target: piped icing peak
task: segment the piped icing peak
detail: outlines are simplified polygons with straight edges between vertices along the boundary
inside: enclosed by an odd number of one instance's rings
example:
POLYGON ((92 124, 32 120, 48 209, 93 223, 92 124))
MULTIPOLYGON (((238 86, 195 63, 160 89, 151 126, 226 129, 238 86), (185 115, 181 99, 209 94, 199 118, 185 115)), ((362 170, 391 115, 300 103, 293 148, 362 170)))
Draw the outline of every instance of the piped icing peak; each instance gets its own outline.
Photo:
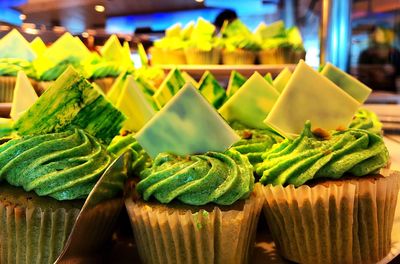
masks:
POLYGON ((32 136, 27 136, 20 138, 11 140, 0 146, 0 179, 6 181, 10 184, 16 186, 21 186, 27 191, 34 190, 39 196, 47 195, 59 200, 68 200, 84 198, 88 195, 103 172, 108 166, 112 159, 112 157, 95 138, 91 136, 82 130, 76 129, 63 132, 32 136))
POLYGON ((388 160, 388 152, 381 137, 365 130, 357 129, 350 129, 343 131, 337 131, 314 134, 311 129, 311 124, 308 120, 305 125, 302 134, 293 140, 287 139, 281 143, 277 144, 263 155, 263 162, 256 167, 257 174, 261 176, 260 182, 264 184, 283 185, 291 184, 299 186, 313 179, 322 178, 340 178, 346 175, 363 176, 377 171, 386 165, 388 160))
POLYGON ((144 170, 141 174, 142 179, 137 186, 137 191, 142 194, 143 198, 148 201, 151 197, 155 197, 160 203, 168 203, 174 200, 178 200, 186 204, 195 205, 203 205, 209 203, 214 203, 222 205, 230 205, 238 200, 247 198, 253 189, 254 182, 254 178, 251 165, 247 159, 238 152, 234 150, 229 150, 222 153, 214 152, 210 152, 200 155, 193 155, 186 157, 181 157, 166 153, 159 154, 155 160, 151 168, 144 170))

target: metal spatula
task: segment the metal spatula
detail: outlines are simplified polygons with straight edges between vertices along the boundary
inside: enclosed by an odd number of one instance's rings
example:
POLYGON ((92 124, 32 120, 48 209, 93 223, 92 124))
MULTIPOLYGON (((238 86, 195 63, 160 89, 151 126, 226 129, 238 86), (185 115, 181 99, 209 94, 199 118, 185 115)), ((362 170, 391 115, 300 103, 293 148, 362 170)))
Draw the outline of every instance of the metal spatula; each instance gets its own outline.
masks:
POLYGON ((102 248, 110 237, 116 220, 124 204, 124 183, 128 176, 132 161, 132 153, 127 151, 116 159, 108 168, 100 178, 86 200, 79 214, 72 230, 62 252, 55 263, 86 263, 90 262, 97 263, 100 261, 91 258, 95 255, 101 253, 102 248))

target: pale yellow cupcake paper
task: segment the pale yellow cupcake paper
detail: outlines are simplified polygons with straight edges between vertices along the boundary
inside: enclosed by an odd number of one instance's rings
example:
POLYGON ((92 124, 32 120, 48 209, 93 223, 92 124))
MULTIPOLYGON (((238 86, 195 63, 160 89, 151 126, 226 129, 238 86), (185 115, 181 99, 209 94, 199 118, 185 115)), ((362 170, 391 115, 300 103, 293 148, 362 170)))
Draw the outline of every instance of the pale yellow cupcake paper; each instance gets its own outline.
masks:
POLYGON ((257 52, 241 49, 237 49, 232 51, 224 50, 223 50, 222 54, 222 58, 223 64, 232 65, 239 65, 254 64, 255 62, 257 52))
POLYGON ((292 48, 288 47, 276 47, 278 48, 273 48, 265 49, 259 52, 258 54, 259 60, 261 64, 283 64, 292 63, 292 58, 291 60, 292 54, 292 48))
POLYGON ((176 65, 187 64, 186 55, 185 57, 185 53, 182 48, 181 50, 169 50, 165 51, 163 59, 165 64, 171 64, 176 65))
POLYGON ((185 51, 187 62, 189 64, 194 64, 194 65, 198 64, 202 65, 219 64, 219 63, 221 59, 221 50, 218 48, 214 48, 209 51, 201 50, 194 48, 186 48, 185 51))
POLYGON ((151 48, 150 46, 149 52, 151 56, 151 65, 160 65, 165 64, 165 60, 164 57, 165 53, 164 49, 158 47, 152 46, 151 48))
POLYGON ((103 92, 106 93, 110 90, 116 78, 112 77, 103 77, 105 78, 100 78, 93 80, 94 84, 95 82, 103 92))
POLYGON ((61 252, 75 222, 80 210, 76 208, 62 209, 49 209, 33 208, 9 204, 1 200, 0 205, 0 234, 1 238, 0 247, 0 263, 53 263, 61 252))
POLYGON ((144 263, 231 263, 249 263, 254 245, 256 229, 260 212, 264 201, 260 185, 258 183, 249 198, 241 202, 240 211, 235 207, 220 208, 216 206, 206 209, 180 209, 166 205, 136 201, 129 197, 125 202, 134 232, 137 247, 141 258, 144 263))
POLYGON ((305 185, 295 188, 292 184, 286 187, 268 185, 263 188, 265 199, 264 212, 278 250, 283 257, 292 261, 300 263, 375 263, 382 259, 389 253, 391 246, 391 235, 395 210, 400 184, 400 172, 384 171, 386 177, 382 177, 376 180, 370 177, 357 180, 345 180, 329 184, 321 183, 311 187, 305 185))
POLYGON ((0 76, 0 103, 3 102, 12 102, 13 96, 13 94, 17 78, 14 76, 0 76))
POLYGON ((292 185, 286 187, 267 185, 263 189, 266 202, 264 206, 264 211, 278 250, 282 256, 292 261, 303 263, 375 263, 383 258, 389 253, 391 245, 391 234, 397 197, 399 190, 400 173, 391 171, 387 176, 374 180, 369 179, 349 180, 328 184, 318 184, 312 187, 304 185, 296 188, 292 185))

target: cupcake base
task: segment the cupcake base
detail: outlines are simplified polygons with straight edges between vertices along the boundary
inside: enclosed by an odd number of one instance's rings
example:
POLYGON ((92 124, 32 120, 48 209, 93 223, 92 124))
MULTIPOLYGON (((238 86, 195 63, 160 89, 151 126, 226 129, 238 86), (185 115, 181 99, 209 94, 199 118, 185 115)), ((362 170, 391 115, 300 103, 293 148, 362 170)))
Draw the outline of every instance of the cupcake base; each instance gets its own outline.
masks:
POLYGON ((388 172, 385 177, 379 175, 347 180, 327 181, 311 186, 302 186, 296 189, 291 185, 286 187, 268 185, 263 189, 266 200, 264 207, 265 215, 278 250, 282 256, 292 261, 302 263, 353 263, 375 263, 382 259, 389 253, 391 246, 391 235, 395 210, 400 183, 400 174, 396 172, 388 172))
POLYGON ((222 54, 222 58, 223 64, 232 65, 237 65, 254 64, 256 59, 256 52, 250 51, 249 50, 237 49, 238 50, 231 51, 223 50, 222 54))
POLYGON ((248 263, 254 246, 256 228, 263 201, 261 187, 257 184, 251 196, 246 201, 239 201, 231 206, 218 207, 213 205, 198 207, 179 204, 171 204, 165 205, 154 202, 144 202, 140 200, 135 201, 131 198, 126 199, 126 205, 133 229, 140 257, 144 263, 248 263))
POLYGON ((16 188, 2 183, 0 195, 0 263, 27 263, 31 264, 53 263, 61 252, 74 224, 83 203, 82 201, 73 201, 59 202, 51 198, 44 197, 40 197, 30 192, 26 192, 21 188, 16 188))
POLYGON ((169 64, 178 65, 187 64, 187 62, 185 54, 183 50, 166 50, 165 49, 163 58, 165 64, 169 64))
POLYGON ((221 57, 221 50, 215 48, 209 51, 205 51, 197 49, 191 48, 187 48, 186 50, 185 48, 186 59, 188 64, 198 64, 202 65, 219 64, 221 57))
POLYGON ((261 64, 296 64, 298 63, 300 59, 305 59, 305 51, 299 50, 295 50, 290 47, 278 47, 280 48, 275 48, 267 49, 263 50, 258 53, 259 60, 261 64))
POLYGON ((115 78, 113 77, 103 77, 105 78, 101 78, 93 80, 93 82, 97 84, 105 94, 111 89, 113 82, 114 84, 115 78))

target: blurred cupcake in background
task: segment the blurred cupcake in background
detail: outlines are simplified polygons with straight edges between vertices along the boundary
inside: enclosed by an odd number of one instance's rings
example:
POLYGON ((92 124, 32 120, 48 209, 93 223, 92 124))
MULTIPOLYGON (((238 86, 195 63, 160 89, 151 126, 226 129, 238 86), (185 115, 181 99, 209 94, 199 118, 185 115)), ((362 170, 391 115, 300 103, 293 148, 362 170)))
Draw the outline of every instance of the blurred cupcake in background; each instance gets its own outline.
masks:
POLYGON ((304 49, 301 35, 297 27, 293 27, 286 29, 283 21, 277 21, 267 26, 263 23, 260 23, 258 27, 256 28, 255 33, 257 37, 261 43, 261 50, 259 53, 259 60, 261 64, 286 64, 297 63, 301 59, 305 59, 305 51, 304 49))
POLYGON ((37 73, 37 77, 39 81, 39 93, 43 93, 67 68, 70 65, 83 74, 85 73, 83 62, 91 56, 90 52, 84 44, 79 38, 74 37, 69 33, 65 33, 40 55, 33 63, 37 73))
POLYGON ((222 60, 223 64, 254 64, 256 59, 257 53, 261 47, 259 42, 255 36, 247 27, 247 26, 238 19, 237 19, 232 22, 225 21, 225 22, 221 30, 223 41, 222 60))
POLYGON ((16 78, 18 71, 24 71, 27 76, 30 77, 32 84, 36 84, 34 80, 36 76, 35 71, 31 62, 38 56, 36 54, 24 37, 15 29, 10 32, 0 40, 0 102, 11 102, 13 97, 13 93, 16 82, 16 78))
POLYGON ((130 57, 130 48, 128 42, 124 42, 122 46, 116 35, 112 35, 106 42, 100 51, 100 55, 94 52, 91 55, 84 63, 85 71, 85 77, 96 83, 105 93, 110 89, 116 78, 122 71, 131 72, 135 69, 132 61, 130 57))
POLYGON ((185 53, 188 64, 219 64, 221 57, 221 48, 222 44, 221 39, 214 36, 216 29, 214 25, 200 17, 198 19, 191 32, 185 48, 185 53))
POLYGON ((33 49, 37 56, 39 56, 43 54, 46 51, 47 47, 45 43, 44 44, 43 40, 38 36, 34 38, 30 43, 31 48, 33 49))
POLYGON ((180 23, 177 23, 168 28, 165 33, 165 37, 162 38, 154 42, 154 46, 150 50, 153 65, 162 64, 186 64, 186 59, 184 51, 185 41, 181 35, 182 27, 180 23))

